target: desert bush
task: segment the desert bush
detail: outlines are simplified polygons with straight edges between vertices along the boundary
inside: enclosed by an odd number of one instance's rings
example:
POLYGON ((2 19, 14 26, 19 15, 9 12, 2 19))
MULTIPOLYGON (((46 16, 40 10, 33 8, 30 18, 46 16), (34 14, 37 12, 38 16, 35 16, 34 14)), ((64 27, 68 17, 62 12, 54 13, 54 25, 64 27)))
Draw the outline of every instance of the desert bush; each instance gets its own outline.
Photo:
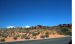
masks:
POLYGON ((36 39, 36 37, 33 38, 36 39))
POLYGON ((39 34, 40 33, 37 33, 33 32, 32 35, 35 36, 39 34))
POLYGON ((50 36, 47 34, 44 36, 47 38, 50 36))
POLYGON ((43 35, 41 36, 39 37, 41 38, 45 38, 45 36, 43 35))
POLYGON ((26 35, 21 35, 21 39, 25 38, 26 35))
POLYGON ((65 35, 72 35, 72 34, 69 30, 69 28, 61 28, 61 30, 64 34, 65 35))
POLYGON ((14 37, 14 40, 17 40, 17 37, 14 37))
POLYGON ((1 38, 3 39, 0 39, 0 42, 5 42, 5 38, 1 38))
POLYGON ((67 28, 62 28, 61 31, 64 32, 68 32, 70 30, 67 28))
POLYGON ((25 35, 25 39, 30 39, 30 37, 26 36, 25 35))

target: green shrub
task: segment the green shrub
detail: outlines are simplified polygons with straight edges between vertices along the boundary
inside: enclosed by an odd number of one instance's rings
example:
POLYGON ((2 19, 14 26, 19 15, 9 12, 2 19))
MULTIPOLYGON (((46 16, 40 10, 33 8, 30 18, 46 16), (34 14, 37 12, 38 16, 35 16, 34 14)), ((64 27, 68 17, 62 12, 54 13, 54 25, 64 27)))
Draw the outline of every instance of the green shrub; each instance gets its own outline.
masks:
POLYGON ((30 37, 26 36, 25 35, 25 39, 30 39, 30 37))
POLYGON ((37 33, 33 32, 32 35, 35 36, 39 34, 40 33, 37 33))
POLYGON ((72 35, 70 31, 69 32, 69 28, 62 28, 61 31, 62 31, 64 35, 72 35))

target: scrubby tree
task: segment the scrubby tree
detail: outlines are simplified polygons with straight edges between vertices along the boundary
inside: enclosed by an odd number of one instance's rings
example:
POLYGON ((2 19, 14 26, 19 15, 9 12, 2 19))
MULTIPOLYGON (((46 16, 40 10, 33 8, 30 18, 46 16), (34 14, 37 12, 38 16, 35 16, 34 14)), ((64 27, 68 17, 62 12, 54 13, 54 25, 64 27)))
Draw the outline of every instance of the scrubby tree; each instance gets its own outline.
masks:
POLYGON ((71 35, 71 31, 70 33, 69 28, 62 28, 61 31, 66 35, 71 35))

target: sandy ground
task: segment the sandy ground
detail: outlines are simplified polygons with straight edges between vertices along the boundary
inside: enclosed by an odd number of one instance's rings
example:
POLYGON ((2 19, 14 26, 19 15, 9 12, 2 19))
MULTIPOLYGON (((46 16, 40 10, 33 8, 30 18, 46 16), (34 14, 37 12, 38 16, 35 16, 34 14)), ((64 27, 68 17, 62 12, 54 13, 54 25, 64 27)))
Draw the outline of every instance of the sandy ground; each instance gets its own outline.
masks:
MULTIPOLYGON (((5 42, 9 42, 18 41, 22 41, 27 39, 22 39, 19 37, 15 40, 14 41, 13 37, 7 37, 6 39, 5 37, 5 42)), ((49 34, 49 38, 55 38, 64 37, 64 35, 54 34, 49 34)), ((39 39, 44 39, 39 37, 42 35, 40 34, 36 36, 36 40, 39 39)), ((28 39, 31 40, 35 40, 32 38, 28 39)))

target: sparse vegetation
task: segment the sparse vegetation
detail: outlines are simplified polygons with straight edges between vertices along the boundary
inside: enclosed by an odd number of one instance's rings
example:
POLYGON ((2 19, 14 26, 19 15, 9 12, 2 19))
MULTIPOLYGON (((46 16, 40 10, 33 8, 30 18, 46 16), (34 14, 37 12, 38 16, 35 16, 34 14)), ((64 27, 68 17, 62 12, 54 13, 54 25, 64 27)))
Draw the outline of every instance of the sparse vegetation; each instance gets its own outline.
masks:
MULTIPOLYGON (((0 29, 0 38, 3 37, 6 38, 9 36, 9 37, 13 37, 14 40, 18 39, 19 36, 21 39, 31 39, 29 38, 37 39, 37 37, 35 36, 39 35, 41 39, 42 38, 49 38, 49 34, 57 34, 55 33, 62 35, 72 35, 72 27, 71 26, 67 27, 68 26, 65 27, 61 25, 57 26, 52 26, 52 27, 39 25, 38 26, 27 28, 14 28, 10 29, 12 28, 7 29, 3 28, 5 29, 0 29)), ((4 39, 0 39, 0 43, 1 42, 4 42, 6 40, 4 39)))

